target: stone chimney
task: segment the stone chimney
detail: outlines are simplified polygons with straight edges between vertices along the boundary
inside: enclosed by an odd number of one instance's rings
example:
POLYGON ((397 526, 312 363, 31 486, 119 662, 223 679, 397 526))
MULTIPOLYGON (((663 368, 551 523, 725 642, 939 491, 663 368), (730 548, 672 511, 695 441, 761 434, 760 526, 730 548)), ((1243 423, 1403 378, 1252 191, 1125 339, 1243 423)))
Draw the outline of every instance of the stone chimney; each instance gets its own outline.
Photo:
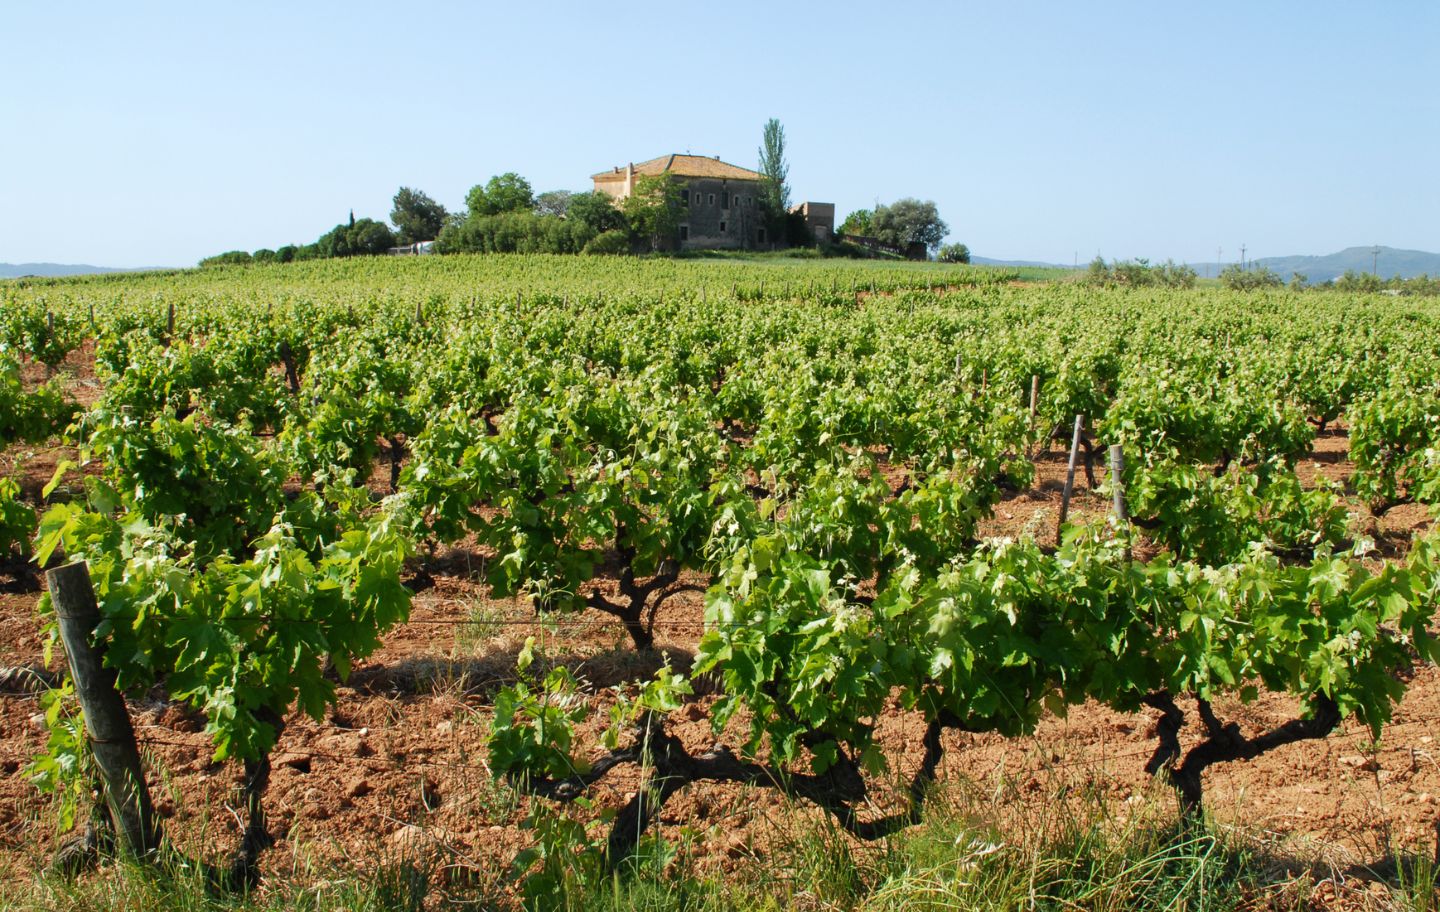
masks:
POLYGON ((633 162, 627 163, 625 186, 625 196, 627 197, 633 194, 635 186, 635 171, 633 162))

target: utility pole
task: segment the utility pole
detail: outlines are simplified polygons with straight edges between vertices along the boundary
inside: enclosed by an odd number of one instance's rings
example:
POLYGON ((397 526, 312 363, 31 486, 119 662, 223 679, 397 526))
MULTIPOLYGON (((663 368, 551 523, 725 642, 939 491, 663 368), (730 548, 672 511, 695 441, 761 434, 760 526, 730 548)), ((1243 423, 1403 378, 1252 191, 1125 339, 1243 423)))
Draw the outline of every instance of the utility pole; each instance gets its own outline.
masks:
POLYGON ((1378 254, 1380 249, 1378 245, 1372 248, 1372 274, 1378 278, 1378 254))
POLYGON ((1247 247, 1243 242, 1240 247, 1241 257, 1241 264, 1242 271, 1246 271, 1246 259, 1245 259, 1247 247))
MULTIPOLYGON (((1215 263, 1217 270, 1217 274, 1218 276, 1218 271, 1222 269, 1223 259, 1223 247, 1217 246, 1217 253, 1215 263)), ((1208 276, 1208 266, 1207 268, 1207 278, 1208 276)))

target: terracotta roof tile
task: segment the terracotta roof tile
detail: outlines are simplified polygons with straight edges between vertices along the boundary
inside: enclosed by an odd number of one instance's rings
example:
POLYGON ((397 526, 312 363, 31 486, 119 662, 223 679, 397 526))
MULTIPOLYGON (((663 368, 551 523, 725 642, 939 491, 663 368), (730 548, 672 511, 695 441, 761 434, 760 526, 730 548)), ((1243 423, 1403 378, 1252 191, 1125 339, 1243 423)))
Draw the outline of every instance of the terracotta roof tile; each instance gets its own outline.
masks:
MULTIPOLYGON (((670 154, 633 165, 637 176, 655 175, 667 172, 682 177, 690 177, 757 181, 765 179, 763 174, 709 157, 683 154, 670 154)), ((621 167, 591 175, 596 180, 620 180, 624 178, 625 168, 621 167)))

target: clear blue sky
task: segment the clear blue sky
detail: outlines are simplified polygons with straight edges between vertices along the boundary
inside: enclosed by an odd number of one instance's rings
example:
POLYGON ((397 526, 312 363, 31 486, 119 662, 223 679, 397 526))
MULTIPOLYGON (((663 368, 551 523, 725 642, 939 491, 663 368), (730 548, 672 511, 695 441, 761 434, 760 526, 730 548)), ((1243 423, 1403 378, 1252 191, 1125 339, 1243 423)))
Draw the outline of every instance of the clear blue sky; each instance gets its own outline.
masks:
POLYGON ((1082 262, 1096 255, 1196 261, 1235 258, 1243 241, 1252 257, 1328 252, 1363 243, 1440 251, 1440 5, 1431 0, 1381 3, 770 3, 270 3, 7 3, 1 12, 0 261, 86 262, 101 265, 189 265, 208 253, 310 241, 349 214, 385 218, 397 187, 413 186, 458 209, 468 188, 499 172, 518 170, 539 190, 589 188, 588 174, 617 164, 686 149, 754 168, 763 121, 777 116, 786 128, 794 198, 836 202, 840 213, 905 196, 934 199, 957 240, 983 256, 1082 262))

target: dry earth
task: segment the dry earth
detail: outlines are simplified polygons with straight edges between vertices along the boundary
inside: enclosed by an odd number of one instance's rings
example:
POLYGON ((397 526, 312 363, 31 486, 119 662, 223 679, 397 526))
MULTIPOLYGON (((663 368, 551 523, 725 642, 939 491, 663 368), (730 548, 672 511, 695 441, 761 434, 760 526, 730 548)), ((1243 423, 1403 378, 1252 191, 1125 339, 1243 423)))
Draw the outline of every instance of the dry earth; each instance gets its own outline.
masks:
MULTIPOLYGON (((387 636, 384 648, 357 669, 324 722, 293 715, 280 741, 267 803, 278 843, 262 860, 271 876, 306 878, 415 851, 435 852, 452 878, 490 879, 525 845, 525 803, 489 777, 482 745, 494 689, 512 677, 514 656, 527 635, 535 635, 581 675, 604 703, 608 686, 651 673, 659 660, 629 651, 621 628, 595 613, 541 625, 517 602, 490 601, 475 579, 484 557, 472 550, 453 549, 437 555, 421 567, 436 583, 416 597, 411 620, 387 636)), ((1218 820, 1273 846, 1278 878, 1305 868, 1346 906, 1365 898, 1370 869, 1395 844, 1429 852, 1440 802, 1440 746, 1435 743, 1440 673, 1427 666, 1419 671, 1380 745, 1351 721, 1325 741, 1289 746, 1252 762, 1215 767, 1207 776, 1207 799, 1218 820)), ((1033 825, 1087 803, 1101 803, 1118 821, 1167 797, 1142 772, 1153 745, 1154 713, 1127 716, 1084 705, 1063 718, 1046 719, 1034 737, 1013 739, 950 733, 941 777, 980 826, 1033 825)), ((131 702, 165 824, 188 851, 215 858, 238 839, 237 768, 214 763, 197 719, 156 695, 131 702)), ((700 867, 729 869, 756 864, 812 809, 795 808, 771 791, 709 784, 693 786, 666 805, 662 832, 684 843, 700 867)), ((36 696, 6 692, 0 701, 0 885, 33 876, 55 845, 53 810, 23 772, 45 741, 36 696)), ((1052 543, 1066 456, 1057 449, 1038 454, 1036 484, 1003 502, 984 533, 1014 536, 1027 530, 1052 543)), ((39 663, 43 649, 36 612, 39 579, 13 568, 0 569, 0 667, 39 663)), ((684 664, 698 641, 702 611, 699 595, 672 599, 657 624, 663 652, 684 664)), ((31 499, 69 452, 59 448, 10 448, 0 455, 0 473, 24 475, 31 499)), ((1412 534, 1430 523, 1424 509, 1399 508, 1375 522, 1357 506, 1359 528, 1370 528, 1389 555, 1401 552, 1412 534)), ((1344 481, 1350 472, 1343 425, 1319 436, 1304 476, 1344 481)), ((882 739, 907 775, 918 761, 920 722, 897 711, 882 721, 882 739)), ((1293 716, 1294 701, 1266 696, 1250 706, 1219 705, 1220 713, 1253 733, 1293 716)), ((675 731, 694 749, 713 743, 702 696, 676 716, 675 731)), ((638 773, 608 779, 595 798, 615 807, 634 791, 638 773)), ((75 395, 92 401, 96 388, 81 352, 67 366, 75 395)), ((1088 490, 1081 472, 1073 514, 1103 514, 1108 503, 1088 490)))

